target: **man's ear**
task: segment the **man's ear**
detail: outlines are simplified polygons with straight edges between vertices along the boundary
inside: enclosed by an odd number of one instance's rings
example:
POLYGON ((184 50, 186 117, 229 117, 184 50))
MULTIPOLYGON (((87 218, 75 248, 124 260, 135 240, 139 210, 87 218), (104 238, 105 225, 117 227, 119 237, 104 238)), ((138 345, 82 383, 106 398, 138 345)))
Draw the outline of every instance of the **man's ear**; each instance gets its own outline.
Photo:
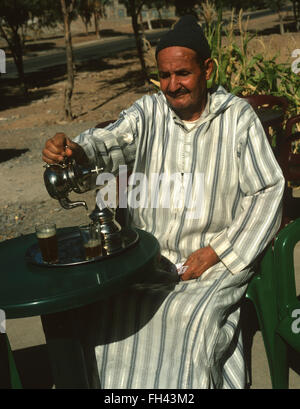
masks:
POLYGON ((214 60, 210 58, 209 58, 204 61, 205 70, 206 80, 209 80, 212 74, 214 67, 214 60))

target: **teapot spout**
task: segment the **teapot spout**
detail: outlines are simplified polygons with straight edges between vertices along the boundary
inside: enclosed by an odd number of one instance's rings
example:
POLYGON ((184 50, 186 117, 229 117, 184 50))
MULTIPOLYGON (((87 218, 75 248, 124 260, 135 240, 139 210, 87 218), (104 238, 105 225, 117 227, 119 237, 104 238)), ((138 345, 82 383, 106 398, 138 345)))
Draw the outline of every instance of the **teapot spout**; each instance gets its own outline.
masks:
POLYGON ((87 211, 88 209, 88 207, 85 201, 71 201, 66 197, 62 197, 64 198, 60 198, 59 201, 60 204, 63 208, 68 210, 71 209, 76 208, 74 207, 84 206, 87 211))

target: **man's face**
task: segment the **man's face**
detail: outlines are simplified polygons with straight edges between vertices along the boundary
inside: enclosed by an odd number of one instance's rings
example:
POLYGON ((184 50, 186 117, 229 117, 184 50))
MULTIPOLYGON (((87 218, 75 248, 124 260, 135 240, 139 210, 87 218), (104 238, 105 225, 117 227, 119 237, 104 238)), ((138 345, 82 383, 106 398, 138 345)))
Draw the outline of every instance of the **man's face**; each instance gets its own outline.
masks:
POLYGON ((205 107, 207 96, 207 87, 206 82, 209 78, 212 70, 212 61, 209 59, 204 62, 204 68, 200 67, 197 57, 196 52, 188 48, 175 46, 166 48, 160 51, 157 58, 161 89, 171 106, 182 120, 195 120, 199 118, 205 107))

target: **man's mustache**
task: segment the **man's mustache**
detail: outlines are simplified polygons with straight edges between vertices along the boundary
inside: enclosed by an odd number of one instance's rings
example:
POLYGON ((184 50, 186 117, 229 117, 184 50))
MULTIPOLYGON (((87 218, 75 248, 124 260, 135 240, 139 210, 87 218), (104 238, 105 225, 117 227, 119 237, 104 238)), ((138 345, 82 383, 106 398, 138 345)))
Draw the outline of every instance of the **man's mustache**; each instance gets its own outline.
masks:
POLYGON ((189 91, 185 89, 180 89, 174 92, 170 91, 167 91, 167 95, 171 97, 171 98, 175 98, 180 96, 185 95, 189 93, 189 91))

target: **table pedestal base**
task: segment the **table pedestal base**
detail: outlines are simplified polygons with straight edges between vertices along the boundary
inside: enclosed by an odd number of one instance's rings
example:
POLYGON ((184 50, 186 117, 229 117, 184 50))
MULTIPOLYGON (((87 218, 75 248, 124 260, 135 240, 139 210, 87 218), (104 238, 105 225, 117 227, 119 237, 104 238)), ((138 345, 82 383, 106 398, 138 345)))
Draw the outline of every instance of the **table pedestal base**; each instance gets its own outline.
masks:
POLYGON ((86 364, 82 342, 82 335, 80 330, 81 326, 80 314, 78 309, 75 309, 57 313, 42 315, 41 319, 45 335, 55 386, 57 389, 86 389, 90 388, 90 383, 88 379, 86 364))

